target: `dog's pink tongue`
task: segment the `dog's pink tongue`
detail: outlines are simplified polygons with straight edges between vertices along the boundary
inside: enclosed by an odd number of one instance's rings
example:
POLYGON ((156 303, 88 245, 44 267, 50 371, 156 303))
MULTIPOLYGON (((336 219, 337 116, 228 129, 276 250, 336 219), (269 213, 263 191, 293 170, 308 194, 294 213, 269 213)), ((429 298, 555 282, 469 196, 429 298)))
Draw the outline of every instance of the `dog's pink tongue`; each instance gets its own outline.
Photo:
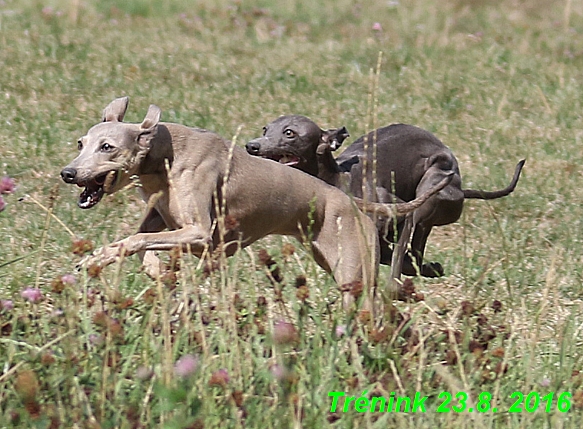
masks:
POLYGON ((289 155, 285 155, 280 158, 279 162, 284 165, 289 166, 293 166, 298 164, 299 162, 299 158, 294 156, 289 155))

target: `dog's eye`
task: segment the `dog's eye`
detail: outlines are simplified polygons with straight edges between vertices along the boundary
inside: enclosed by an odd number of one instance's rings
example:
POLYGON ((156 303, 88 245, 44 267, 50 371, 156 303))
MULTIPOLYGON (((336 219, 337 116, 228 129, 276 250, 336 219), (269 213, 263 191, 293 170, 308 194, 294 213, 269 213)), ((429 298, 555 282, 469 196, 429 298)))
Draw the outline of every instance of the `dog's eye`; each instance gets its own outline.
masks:
POLYGON ((101 146, 100 150, 103 152, 107 152, 112 150, 113 148, 110 144, 106 143, 105 143, 101 146))
POLYGON ((265 136, 267 131, 267 127, 263 127, 263 136, 265 136))
POLYGON ((287 129, 284 131, 284 135, 289 138, 291 138, 295 137, 296 133, 292 130, 291 129, 287 129))
POLYGON ((83 145, 81 140, 78 140, 77 144, 79 152, 80 151, 83 149, 83 145))

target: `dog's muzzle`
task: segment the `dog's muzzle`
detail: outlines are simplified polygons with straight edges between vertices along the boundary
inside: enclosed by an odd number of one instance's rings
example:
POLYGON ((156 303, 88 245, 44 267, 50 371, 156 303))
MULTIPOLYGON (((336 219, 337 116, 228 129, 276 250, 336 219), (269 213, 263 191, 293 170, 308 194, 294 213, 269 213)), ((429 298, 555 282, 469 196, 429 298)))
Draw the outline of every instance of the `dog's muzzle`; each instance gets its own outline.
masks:
POLYGON ((261 149, 261 145, 258 141, 254 140, 253 140, 249 142, 245 145, 247 152, 252 155, 258 155, 261 149))
POLYGON ((84 188, 79 197, 78 206, 83 209, 87 209, 96 205, 101 199, 107 190, 111 190, 111 186, 116 182, 119 176, 117 171, 113 170, 99 175, 89 180, 80 180, 77 176, 77 170, 73 168, 67 167, 61 171, 61 177, 67 184, 75 184, 80 187, 84 188))
POLYGON ((70 184, 75 183, 75 181, 77 173, 76 169, 72 168, 64 168, 61 172, 60 174, 63 181, 70 184))
POLYGON ((250 155, 258 156, 275 161, 281 164, 291 166, 295 166, 299 164, 301 160, 298 156, 288 153, 280 154, 276 154, 270 153, 272 151, 267 151, 268 153, 261 153, 261 146, 260 139, 256 139, 247 143, 245 147, 247 151, 250 155))

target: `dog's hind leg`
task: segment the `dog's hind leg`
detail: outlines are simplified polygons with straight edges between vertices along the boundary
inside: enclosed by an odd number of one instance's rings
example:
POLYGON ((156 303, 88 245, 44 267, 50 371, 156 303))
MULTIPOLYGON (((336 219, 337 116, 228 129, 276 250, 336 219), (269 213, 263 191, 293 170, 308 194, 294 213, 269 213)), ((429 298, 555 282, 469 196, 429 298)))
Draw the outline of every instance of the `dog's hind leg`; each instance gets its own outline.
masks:
POLYGON ((417 273, 424 277, 440 277, 444 275, 444 269, 440 263, 436 262, 423 263, 424 252, 428 238, 432 228, 421 224, 416 224, 414 230, 411 242, 411 248, 412 258, 407 258, 403 267, 403 273, 407 275, 417 275, 417 273))
POLYGON ((416 275, 418 271, 423 277, 439 277, 444 275, 443 267, 437 262, 423 264, 423 258, 427 240, 433 226, 444 225, 455 222, 460 216, 463 208, 463 193, 461 189, 461 178, 457 170, 450 170, 455 164, 455 160, 450 153, 437 153, 426 160, 426 170, 416 189, 416 195, 422 195, 446 177, 454 173, 448 185, 431 197, 413 213, 413 236, 411 242, 411 258, 407 262, 402 272, 408 275, 416 275))
POLYGON ((401 288, 401 274, 403 273, 403 269, 406 257, 407 248, 411 235, 413 223, 413 219, 412 215, 408 215, 403 223, 403 227, 398 240, 394 247, 391 260, 391 273, 389 283, 388 291, 390 299, 394 300, 400 296, 401 288))
POLYGON ((372 302, 374 283, 377 274, 379 253, 376 229, 371 220, 354 207, 351 207, 343 213, 326 213, 326 220, 312 243, 312 248, 317 263, 333 275, 337 283, 342 289, 346 289, 343 299, 345 309, 350 310, 354 302, 354 295, 358 295, 357 289, 361 289, 364 294, 363 307, 373 313, 373 302, 372 302))

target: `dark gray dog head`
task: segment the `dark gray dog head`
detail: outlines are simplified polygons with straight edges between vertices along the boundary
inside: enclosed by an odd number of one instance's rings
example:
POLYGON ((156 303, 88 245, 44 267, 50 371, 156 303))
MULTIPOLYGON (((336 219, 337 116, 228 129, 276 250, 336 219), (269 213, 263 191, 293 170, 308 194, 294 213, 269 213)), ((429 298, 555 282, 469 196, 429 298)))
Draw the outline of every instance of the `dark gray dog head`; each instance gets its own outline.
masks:
POLYGON ((263 128, 263 135, 247 143, 246 148, 249 154, 271 159, 285 165, 293 166, 313 175, 317 175, 317 156, 338 149, 342 143, 349 135, 345 127, 335 129, 323 130, 315 123, 307 117, 298 115, 288 115, 280 117, 263 128))

